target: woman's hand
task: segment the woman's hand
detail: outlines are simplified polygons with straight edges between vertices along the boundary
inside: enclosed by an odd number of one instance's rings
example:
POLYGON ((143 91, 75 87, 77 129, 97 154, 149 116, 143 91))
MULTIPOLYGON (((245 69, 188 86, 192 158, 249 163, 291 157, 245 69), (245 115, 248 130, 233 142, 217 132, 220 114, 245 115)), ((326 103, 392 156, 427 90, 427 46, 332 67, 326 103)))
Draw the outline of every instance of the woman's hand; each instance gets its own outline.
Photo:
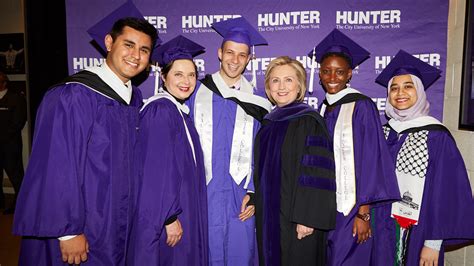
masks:
POLYGON ((311 235, 314 231, 314 229, 310 227, 305 226, 300 224, 297 224, 296 229, 297 234, 297 238, 300 240, 307 236, 311 235))
MULTIPOLYGON (((360 217, 355 217, 353 227, 353 236, 354 238, 357 234, 357 242, 358 244, 362 243, 366 241, 372 236, 371 232, 370 221, 365 221, 359 218, 360 217)), ((370 209, 369 210, 369 205, 362 205, 358 210, 360 214, 364 214, 369 213, 370 209)))
POLYGON ((165 226, 166 231, 167 235, 167 243, 170 247, 174 247, 181 239, 183 232, 182 227, 178 219, 177 220, 170 224, 165 226))
POLYGON ((439 255, 439 251, 433 249, 428 247, 424 246, 421 251, 420 258, 419 266, 436 266, 438 265, 439 255))
POLYGON ((81 262, 85 262, 87 259, 87 254, 89 251, 89 246, 86 238, 84 234, 80 234, 68 240, 59 241, 59 244, 63 262, 70 264, 75 264, 79 265, 81 262))

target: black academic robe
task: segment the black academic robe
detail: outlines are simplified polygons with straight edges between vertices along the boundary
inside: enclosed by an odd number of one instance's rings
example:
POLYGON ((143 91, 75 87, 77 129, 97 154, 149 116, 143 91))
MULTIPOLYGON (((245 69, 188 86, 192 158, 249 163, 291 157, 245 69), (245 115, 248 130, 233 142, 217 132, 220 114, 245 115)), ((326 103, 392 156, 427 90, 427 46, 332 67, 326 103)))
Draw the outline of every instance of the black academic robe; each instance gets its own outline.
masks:
POLYGON ((265 119, 255 141, 254 170, 254 179, 256 191, 256 210, 257 236, 260 265, 325 265, 327 231, 334 228, 336 212, 334 160, 330 138, 323 120, 314 110, 305 104, 294 103, 281 108, 275 108, 265 119), (297 223, 316 229, 313 234, 298 241, 296 230, 297 223))

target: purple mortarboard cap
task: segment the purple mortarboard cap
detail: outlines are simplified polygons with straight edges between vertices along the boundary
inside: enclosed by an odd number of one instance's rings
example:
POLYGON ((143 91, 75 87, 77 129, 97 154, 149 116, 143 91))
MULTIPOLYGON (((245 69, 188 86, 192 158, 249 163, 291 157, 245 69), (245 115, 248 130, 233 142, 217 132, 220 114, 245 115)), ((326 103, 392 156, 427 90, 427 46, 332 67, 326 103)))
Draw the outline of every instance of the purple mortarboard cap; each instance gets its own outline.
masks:
POLYGON ((162 45, 156 49, 157 56, 157 60, 160 66, 163 67, 174 60, 181 59, 188 59, 192 60, 196 56, 204 52, 205 48, 202 46, 186 38, 179 34, 178 36, 167 42, 162 45))
MULTIPOLYGON (((115 22, 120 19, 128 17, 132 17, 144 19, 144 17, 141 13, 131 1, 128 1, 116 9, 97 23, 87 30, 88 33, 95 41, 106 54, 107 51, 104 40, 106 35, 110 32, 115 22)), ((158 37, 154 46, 157 47, 161 42, 161 41, 158 37)), ((151 58, 156 59, 156 54, 154 51, 151 58)), ((153 50, 156 51, 156 49, 153 50)))
MULTIPOLYGON (((347 56, 351 61, 351 68, 353 69, 359 65, 364 61, 370 57, 370 53, 351 39, 337 29, 335 29, 331 32, 315 47, 316 60, 319 64, 326 53, 341 53, 347 56)), ((311 58, 313 55, 313 51, 312 49, 308 55, 311 58)))
POLYGON ((425 90, 435 82, 439 78, 442 71, 438 69, 402 50, 400 50, 385 68, 379 75, 376 79, 376 82, 383 86, 387 89, 389 81, 392 77, 400 75, 411 74, 417 76, 422 82, 425 90))
POLYGON ((229 19, 224 21, 213 23, 212 26, 223 38, 223 43, 230 40, 239 43, 247 44, 249 47, 253 46, 264 45, 268 44, 261 34, 243 17, 237 17, 239 18, 229 19))

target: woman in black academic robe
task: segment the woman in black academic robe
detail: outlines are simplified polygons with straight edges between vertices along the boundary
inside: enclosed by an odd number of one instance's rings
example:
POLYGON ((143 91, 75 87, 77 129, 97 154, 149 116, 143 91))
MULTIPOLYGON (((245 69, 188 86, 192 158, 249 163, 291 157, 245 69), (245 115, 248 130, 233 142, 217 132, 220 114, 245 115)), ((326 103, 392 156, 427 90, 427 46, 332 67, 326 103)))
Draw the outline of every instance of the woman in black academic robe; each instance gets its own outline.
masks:
POLYGON ((334 161, 330 137, 322 118, 315 110, 302 102, 306 89, 306 73, 300 62, 285 56, 277 58, 269 64, 265 78, 265 90, 268 98, 276 107, 264 120, 255 142, 254 168, 254 179, 256 191, 256 208, 257 236, 260 265, 325 265, 327 238, 327 231, 334 228, 336 211, 334 161))

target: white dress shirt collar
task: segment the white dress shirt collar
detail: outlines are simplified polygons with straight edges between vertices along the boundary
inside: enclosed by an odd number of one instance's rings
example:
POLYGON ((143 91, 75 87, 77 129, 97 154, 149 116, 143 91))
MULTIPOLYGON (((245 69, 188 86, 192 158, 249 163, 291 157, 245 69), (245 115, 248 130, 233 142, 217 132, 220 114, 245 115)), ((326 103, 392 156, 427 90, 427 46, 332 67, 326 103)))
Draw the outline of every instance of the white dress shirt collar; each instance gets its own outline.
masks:
POLYGON ((335 94, 332 94, 326 93, 326 98, 327 102, 331 105, 335 103, 341 99, 345 96, 352 93, 361 93, 357 90, 352 88, 346 88, 340 91, 335 94))
POLYGON ((107 84, 129 105, 131 100, 132 94, 132 85, 130 79, 127 83, 123 83, 121 79, 109 68, 105 61, 101 66, 85 69, 96 74, 107 84))

